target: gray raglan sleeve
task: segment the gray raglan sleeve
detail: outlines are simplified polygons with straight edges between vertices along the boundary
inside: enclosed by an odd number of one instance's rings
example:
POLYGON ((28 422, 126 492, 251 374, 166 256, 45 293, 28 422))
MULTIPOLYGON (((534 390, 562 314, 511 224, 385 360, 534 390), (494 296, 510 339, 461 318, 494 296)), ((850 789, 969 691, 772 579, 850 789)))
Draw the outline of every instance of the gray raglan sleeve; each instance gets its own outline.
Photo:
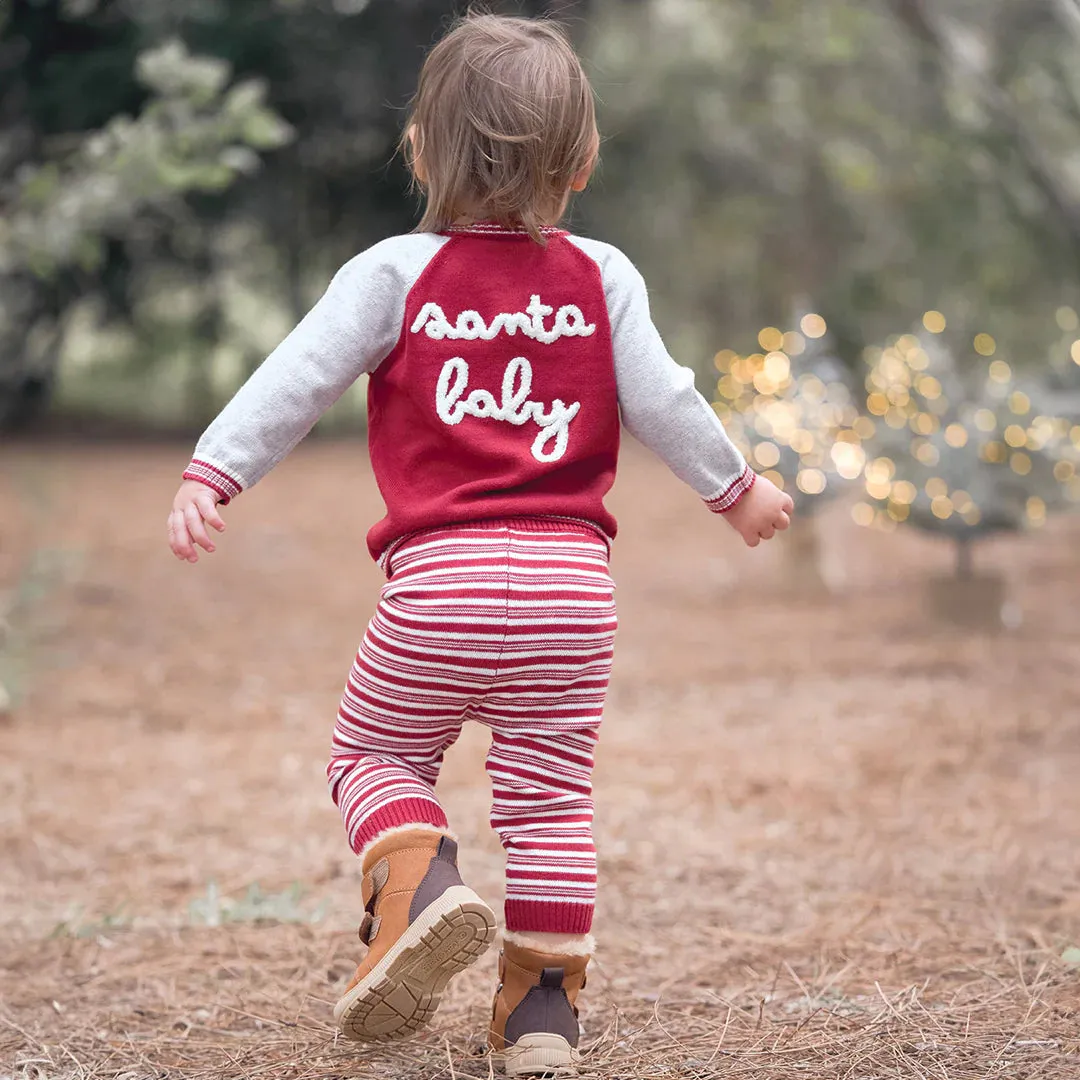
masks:
POLYGON ((678 477, 697 492, 713 512, 723 513, 733 508, 753 485, 756 476, 728 435, 713 409, 695 388, 693 371, 674 362, 652 321, 645 281, 629 259, 613 246, 574 237, 574 242, 600 266, 611 326, 616 382, 622 421, 631 434, 658 455, 678 477))
POLYGON ((227 500, 255 484, 282 460, 361 374, 373 372, 394 347, 401 333, 407 293, 445 240, 427 233, 385 240, 353 258, 340 269, 317 304, 250 377, 201 437, 183 477, 208 484, 227 500))

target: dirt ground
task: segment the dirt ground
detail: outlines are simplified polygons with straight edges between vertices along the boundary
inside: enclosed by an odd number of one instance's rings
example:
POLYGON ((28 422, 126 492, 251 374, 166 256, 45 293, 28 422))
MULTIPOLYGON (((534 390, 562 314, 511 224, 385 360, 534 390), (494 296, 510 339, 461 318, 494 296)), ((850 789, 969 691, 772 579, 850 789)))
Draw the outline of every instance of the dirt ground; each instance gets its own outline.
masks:
MULTIPOLYGON (((1080 521, 1060 520, 1041 533, 986 545, 979 562, 1007 575, 1016 629, 999 633, 952 631, 926 614, 925 582, 949 566, 945 547, 906 532, 887 536, 857 529, 838 504, 820 522, 830 596, 799 585, 789 539, 750 553, 654 460, 630 447, 612 503, 623 524, 614 562, 621 609, 619 648, 597 775, 601 891, 595 928, 600 944, 584 1006, 586 1077, 1035 1078, 1080 1076, 1080 969, 1065 950, 1080 945, 1080 521)), ((381 583, 362 542, 380 503, 360 444, 311 443, 226 511, 230 528, 217 553, 193 567, 176 563, 164 545, 164 521, 186 446, 17 445, 0 447, 0 583, 12 624, 0 659, 16 705, 0 722, 0 1077, 218 1078, 488 1077, 491 1063, 478 1052, 493 987, 494 953, 454 984, 430 1032, 389 1052, 335 1041, 329 1011, 358 958, 359 878, 322 777, 339 689, 381 583)), ((488 826, 483 730, 470 730, 448 757, 442 786, 468 881, 494 903, 500 899, 502 854, 488 826)))

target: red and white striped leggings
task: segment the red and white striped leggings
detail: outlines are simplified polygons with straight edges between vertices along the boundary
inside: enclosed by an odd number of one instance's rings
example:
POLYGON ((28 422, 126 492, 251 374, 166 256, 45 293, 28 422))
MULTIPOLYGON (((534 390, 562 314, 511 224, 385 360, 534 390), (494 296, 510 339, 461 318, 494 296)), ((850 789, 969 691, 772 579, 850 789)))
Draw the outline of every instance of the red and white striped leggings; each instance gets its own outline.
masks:
POLYGON ((455 742, 466 718, 488 725, 493 735, 486 766, 494 790, 490 821, 507 852, 506 923, 510 931, 589 932, 596 889, 596 856, 591 831, 593 758, 612 661, 616 614, 606 543, 589 527, 539 517, 434 529, 411 538, 391 554, 388 581, 354 663, 338 714, 327 778, 355 852, 387 828, 419 822, 446 828, 447 820, 434 791, 445 750, 455 742))

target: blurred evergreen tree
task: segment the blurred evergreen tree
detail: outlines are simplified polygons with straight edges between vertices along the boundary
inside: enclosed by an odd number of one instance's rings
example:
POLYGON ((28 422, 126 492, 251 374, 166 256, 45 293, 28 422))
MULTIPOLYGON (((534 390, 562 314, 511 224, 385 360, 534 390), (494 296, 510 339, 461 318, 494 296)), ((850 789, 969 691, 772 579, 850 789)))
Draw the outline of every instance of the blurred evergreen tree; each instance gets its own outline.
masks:
POLYGON ((997 352, 992 336, 980 333, 974 340, 978 363, 961 364, 938 313, 930 312, 926 320, 933 330, 922 328, 867 351, 866 408, 874 423, 874 433, 866 442, 865 490, 871 502, 858 504, 852 512, 861 524, 891 525, 906 522, 928 532, 952 539, 956 545, 956 572, 959 577, 971 576, 973 543, 990 534, 1043 526, 1051 510, 1080 498, 1073 466, 1069 421, 1053 413, 1055 401, 1044 374, 1021 376, 997 352))

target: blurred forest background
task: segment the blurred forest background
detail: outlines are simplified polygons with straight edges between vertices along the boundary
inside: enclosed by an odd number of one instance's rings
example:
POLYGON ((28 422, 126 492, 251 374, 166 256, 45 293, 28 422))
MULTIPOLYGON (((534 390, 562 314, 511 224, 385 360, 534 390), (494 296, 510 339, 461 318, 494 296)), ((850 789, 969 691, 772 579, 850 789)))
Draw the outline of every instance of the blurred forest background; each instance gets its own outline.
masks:
MULTIPOLYGON (((799 308, 823 313, 845 365, 856 369, 863 348, 903 330, 930 308, 946 314, 955 349, 967 355, 975 332, 989 332, 1020 368, 1065 365, 1080 267, 1080 0, 567 0, 490 5, 500 10, 555 15, 568 21, 597 85, 605 140, 603 172, 574 212, 572 226, 624 246, 650 279, 659 321, 677 358, 707 372, 718 347, 751 348, 761 326, 785 325, 799 308)), ((423 53, 462 4, 431 0, 10 0, 0 6, 0 406, 6 422, 26 421, 50 398, 63 409, 170 427, 198 428, 312 303, 338 265, 364 245, 413 225, 416 207, 393 147, 423 53)))
MULTIPOLYGON (((572 227, 622 245, 650 280, 657 319, 676 358, 698 369, 701 387, 757 465, 810 505, 855 480, 866 490, 855 520, 890 527, 907 520, 965 541, 984 532, 1042 523, 1051 510, 1080 500, 1080 0, 567 0, 489 5, 498 10, 559 17, 568 23, 597 86, 604 139, 602 171, 572 212, 572 227)), ((418 208, 394 145, 424 52, 465 5, 426 0, 19 0, 0 9, 0 424, 30 426, 50 409, 59 429, 89 419, 121 428, 197 431, 312 304, 338 266, 371 242, 413 226, 418 208)), ((362 384, 329 414, 324 426, 362 427, 362 384)))

